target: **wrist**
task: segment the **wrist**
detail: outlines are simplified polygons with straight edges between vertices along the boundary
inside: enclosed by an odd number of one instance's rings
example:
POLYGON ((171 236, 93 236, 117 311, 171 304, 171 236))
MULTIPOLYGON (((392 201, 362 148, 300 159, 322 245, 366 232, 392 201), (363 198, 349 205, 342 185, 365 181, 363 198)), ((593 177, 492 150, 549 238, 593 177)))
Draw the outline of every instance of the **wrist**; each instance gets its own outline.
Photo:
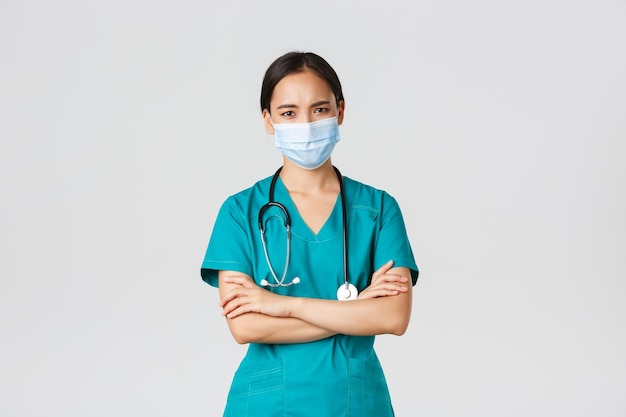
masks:
POLYGON ((303 298, 299 297, 286 297, 287 302, 286 304, 285 313, 286 317, 293 318, 299 318, 298 312, 301 311, 302 306, 303 302, 303 298))

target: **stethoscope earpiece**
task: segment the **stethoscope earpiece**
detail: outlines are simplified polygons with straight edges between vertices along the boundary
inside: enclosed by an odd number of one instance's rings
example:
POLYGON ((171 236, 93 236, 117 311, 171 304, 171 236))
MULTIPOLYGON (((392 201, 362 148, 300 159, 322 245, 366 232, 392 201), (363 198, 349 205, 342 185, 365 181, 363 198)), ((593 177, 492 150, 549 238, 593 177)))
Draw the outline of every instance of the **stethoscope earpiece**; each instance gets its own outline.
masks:
POLYGON ((278 282, 275 284, 270 284, 266 279, 262 279, 260 283, 261 286, 266 287, 277 287, 282 286, 284 287, 300 283, 300 278, 298 277, 294 277, 291 282, 290 282, 286 284, 282 282, 278 282))

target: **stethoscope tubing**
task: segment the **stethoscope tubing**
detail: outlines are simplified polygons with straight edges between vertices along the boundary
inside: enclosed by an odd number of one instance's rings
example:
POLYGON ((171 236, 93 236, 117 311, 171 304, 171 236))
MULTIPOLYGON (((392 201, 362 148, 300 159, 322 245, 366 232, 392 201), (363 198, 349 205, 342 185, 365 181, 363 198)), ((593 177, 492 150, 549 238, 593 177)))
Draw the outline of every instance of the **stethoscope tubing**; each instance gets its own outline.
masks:
MULTIPOLYGON (((258 216, 258 225, 266 260, 275 283, 270 283, 265 280, 262 281, 264 286, 275 287, 288 286, 299 283, 298 276, 288 283, 284 283, 290 259, 291 225, 291 219, 287 209, 284 205, 274 200, 274 195, 275 185, 280 173, 282 170, 282 166, 276 170, 271 182, 269 193, 269 201, 260 208, 258 216), (263 222, 263 215, 270 207, 277 207, 283 212, 284 218, 284 223, 287 233, 287 242, 286 261, 284 269, 280 279, 277 276, 272 266, 269 258, 265 236, 265 228, 263 222)), ((334 165, 333 168, 339 181, 342 210, 343 248, 343 267, 345 291, 350 292, 351 286, 348 279, 348 236, 346 200, 342 174, 334 165)))

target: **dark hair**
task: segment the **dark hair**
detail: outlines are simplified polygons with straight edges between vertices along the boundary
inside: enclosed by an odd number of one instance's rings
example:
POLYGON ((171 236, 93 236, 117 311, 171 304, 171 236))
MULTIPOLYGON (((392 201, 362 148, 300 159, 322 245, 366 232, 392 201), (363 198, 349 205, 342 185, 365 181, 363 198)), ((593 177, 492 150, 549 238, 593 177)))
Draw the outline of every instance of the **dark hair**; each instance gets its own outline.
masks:
POLYGON ((328 83, 333 92, 336 99, 337 105, 344 100, 341 84, 335 70, 320 56, 311 52, 301 52, 293 51, 285 54, 278 58, 268 67, 263 80, 260 99, 261 111, 265 109, 270 110, 270 102, 275 86, 281 79, 290 74, 304 71, 308 69, 312 70, 328 83))

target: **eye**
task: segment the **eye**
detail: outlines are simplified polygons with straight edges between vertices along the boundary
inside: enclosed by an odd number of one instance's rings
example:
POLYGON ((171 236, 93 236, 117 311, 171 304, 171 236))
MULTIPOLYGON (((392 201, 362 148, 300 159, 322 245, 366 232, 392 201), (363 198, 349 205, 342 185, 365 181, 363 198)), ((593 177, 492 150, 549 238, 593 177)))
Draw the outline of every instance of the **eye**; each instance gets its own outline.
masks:
POLYGON ((296 114, 293 111, 289 110, 287 111, 286 111, 282 113, 281 112, 281 116, 286 117, 292 117, 296 114))
POLYGON ((314 113, 324 113, 330 110, 327 108, 321 107, 314 109, 314 113))

